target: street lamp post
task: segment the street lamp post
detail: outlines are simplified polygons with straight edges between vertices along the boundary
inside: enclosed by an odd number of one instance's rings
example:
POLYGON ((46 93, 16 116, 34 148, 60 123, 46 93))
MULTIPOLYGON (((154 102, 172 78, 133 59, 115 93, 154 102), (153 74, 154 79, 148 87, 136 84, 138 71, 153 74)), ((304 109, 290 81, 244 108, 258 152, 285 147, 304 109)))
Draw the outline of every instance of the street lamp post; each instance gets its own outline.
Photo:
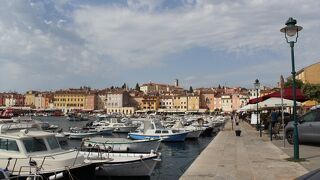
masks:
POLYGON ((296 82, 295 78, 296 72, 295 72, 294 53, 294 44, 297 43, 298 36, 299 34, 298 32, 302 30, 302 27, 300 26, 296 26, 297 21, 291 17, 290 17, 285 24, 286 26, 279 31, 285 34, 285 36, 286 42, 290 44, 291 50, 292 71, 292 75, 293 85, 292 84, 293 91, 293 99, 294 103, 293 108, 294 131, 294 158, 295 160, 299 160, 299 145, 298 134, 298 130, 297 126, 298 124, 296 116, 296 82), (292 40, 288 40, 288 36, 293 38, 292 40), (295 39, 294 37, 295 35, 295 39))
POLYGON ((258 95, 259 91, 258 91, 260 88, 260 83, 258 79, 256 79, 254 84, 255 90, 256 88, 257 102, 256 114, 257 116, 257 128, 259 126, 260 136, 261 138, 262 136, 261 121, 261 119, 259 120, 258 111, 258 95), (259 123, 259 124, 258 126, 258 121, 259 123))

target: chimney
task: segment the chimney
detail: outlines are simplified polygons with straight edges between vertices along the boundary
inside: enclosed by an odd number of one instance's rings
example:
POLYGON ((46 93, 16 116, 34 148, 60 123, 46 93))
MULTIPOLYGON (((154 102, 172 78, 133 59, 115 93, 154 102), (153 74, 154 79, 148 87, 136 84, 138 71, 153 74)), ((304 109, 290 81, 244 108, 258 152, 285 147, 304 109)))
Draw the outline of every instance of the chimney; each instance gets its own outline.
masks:
POLYGON ((178 87, 179 85, 179 80, 177 79, 175 79, 175 86, 178 87))

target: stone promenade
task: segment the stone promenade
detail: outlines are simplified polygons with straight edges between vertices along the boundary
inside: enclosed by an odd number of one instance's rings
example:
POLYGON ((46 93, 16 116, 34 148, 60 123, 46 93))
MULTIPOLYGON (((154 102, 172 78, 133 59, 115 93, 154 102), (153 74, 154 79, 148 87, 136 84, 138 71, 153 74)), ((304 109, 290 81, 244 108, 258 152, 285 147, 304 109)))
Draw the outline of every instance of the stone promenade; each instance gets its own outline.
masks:
POLYGON ((231 128, 230 120, 226 125, 223 131, 221 131, 199 156, 187 170, 180 179, 184 180, 195 179, 239 180, 281 180, 294 179, 309 171, 298 163, 285 160, 290 157, 267 139, 267 135, 261 138, 258 132, 248 124, 242 121, 240 125, 242 132, 240 137, 235 136, 235 132, 231 128))

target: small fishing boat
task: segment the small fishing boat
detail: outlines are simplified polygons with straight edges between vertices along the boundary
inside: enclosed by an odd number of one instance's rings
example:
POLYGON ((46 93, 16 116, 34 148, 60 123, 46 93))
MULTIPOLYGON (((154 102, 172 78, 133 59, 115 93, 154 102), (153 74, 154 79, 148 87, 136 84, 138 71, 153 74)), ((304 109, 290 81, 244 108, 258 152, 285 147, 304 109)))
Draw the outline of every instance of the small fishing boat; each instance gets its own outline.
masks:
POLYGON ((160 153, 156 153, 152 151, 149 153, 120 153, 98 152, 80 151, 80 154, 86 157, 86 162, 89 163, 100 164, 99 169, 98 167, 95 174, 98 176, 150 176, 156 166, 157 162, 161 161, 160 157, 161 155, 160 153))
POLYGON ((144 127, 143 131, 138 132, 128 133, 128 136, 132 139, 138 140, 152 138, 157 138, 162 140, 163 141, 185 141, 188 132, 175 132, 170 129, 165 129, 161 124, 159 121, 151 120, 146 120, 142 123, 144 123, 144 127))
POLYGON ((120 152, 149 152, 152 150, 156 152, 157 152, 161 142, 160 139, 152 139, 134 140, 123 138, 116 138, 96 137, 92 137, 84 140, 83 144, 85 147, 89 147, 105 151, 120 152))

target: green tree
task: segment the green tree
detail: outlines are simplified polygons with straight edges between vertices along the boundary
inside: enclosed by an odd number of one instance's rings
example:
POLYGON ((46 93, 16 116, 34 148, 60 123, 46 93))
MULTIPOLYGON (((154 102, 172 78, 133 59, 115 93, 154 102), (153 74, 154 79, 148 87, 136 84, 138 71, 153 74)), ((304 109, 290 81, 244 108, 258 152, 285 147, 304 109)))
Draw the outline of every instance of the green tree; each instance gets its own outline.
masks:
MULTIPOLYGON (((288 80, 284 83, 284 87, 292 87, 293 82, 292 78, 291 78, 287 79, 288 80)), ((303 87, 304 83, 300 80, 296 79, 296 88, 301 89, 303 87)))
POLYGON ((189 93, 193 93, 193 89, 191 85, 189 88, 189 93))
POLYGON ((312 84, 306 83, 308 84, 304 84, 304 86, 302 88, 304 95, 310 99, 313 100, 320 102, 320 84, 312 84))
POLYGON ((124 89, 128 88, 127 87, 126 83, 124 83, 121 88, 124 89))
POLYGON ((135 89, 136 91, 140 91, 140 87, 138 83, 136 83, 135 89))

